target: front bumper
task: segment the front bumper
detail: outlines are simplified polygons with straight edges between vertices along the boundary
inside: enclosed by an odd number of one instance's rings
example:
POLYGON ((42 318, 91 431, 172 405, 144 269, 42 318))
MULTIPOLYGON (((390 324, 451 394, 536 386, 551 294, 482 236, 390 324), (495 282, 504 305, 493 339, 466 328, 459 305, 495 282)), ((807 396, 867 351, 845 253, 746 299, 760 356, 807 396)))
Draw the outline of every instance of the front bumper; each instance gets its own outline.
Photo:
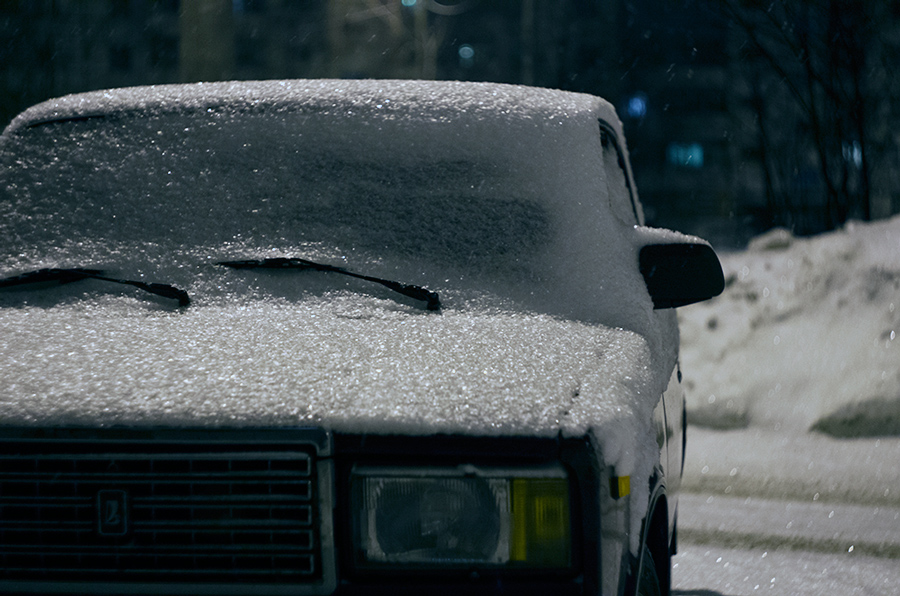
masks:
POLYGON ((601 569, 619 569, 620 564, 600 566, 600 505, 603 472, 588 440, 511 437, 333 435, 317 428, 267 429, 21 429, 0 429, 0 593, 112 594, 287 594, 308 595, 373 593, 460 594, 534 593, 591 594, 601 591, 601 569), (350 488, 353 469, 395 466, 446 467, 466 465, 506 469, 563 466, 571 479, 572 549, 568 566, 552 569, 508 569, 456 564, 445 569, 361 564, 354 548, 354 505, 350 488))

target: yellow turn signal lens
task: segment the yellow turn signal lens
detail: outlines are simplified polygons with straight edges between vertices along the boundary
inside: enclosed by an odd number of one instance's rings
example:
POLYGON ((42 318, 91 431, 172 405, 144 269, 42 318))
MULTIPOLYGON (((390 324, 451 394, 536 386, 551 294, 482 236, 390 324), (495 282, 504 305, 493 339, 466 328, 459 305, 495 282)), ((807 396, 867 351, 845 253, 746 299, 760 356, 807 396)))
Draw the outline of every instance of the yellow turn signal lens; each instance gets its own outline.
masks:
POLYGON ((622 498, 630 494, 630 476, 610 477, 610 484, 611 496, 615 499, 622 498))
POLYGON ((571 539, 570 502, 567 478, 514 478, 511 483, 511 531, 510 560, 542 567, 566 567, 571 561, 571 539))

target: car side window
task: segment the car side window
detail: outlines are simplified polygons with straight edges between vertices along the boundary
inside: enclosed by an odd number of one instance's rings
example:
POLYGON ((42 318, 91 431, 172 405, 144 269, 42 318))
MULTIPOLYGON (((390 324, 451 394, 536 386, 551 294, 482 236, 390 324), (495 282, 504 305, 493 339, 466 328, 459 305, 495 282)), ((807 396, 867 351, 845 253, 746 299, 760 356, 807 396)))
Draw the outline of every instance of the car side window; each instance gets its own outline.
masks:
POLYGON ((639 223, 638 213, 624 167, 624 156, 613 134, 601 125, 600 131, 608 199, 610 203, 611 210, 619 220, 629 225, 634 225, 639 223))

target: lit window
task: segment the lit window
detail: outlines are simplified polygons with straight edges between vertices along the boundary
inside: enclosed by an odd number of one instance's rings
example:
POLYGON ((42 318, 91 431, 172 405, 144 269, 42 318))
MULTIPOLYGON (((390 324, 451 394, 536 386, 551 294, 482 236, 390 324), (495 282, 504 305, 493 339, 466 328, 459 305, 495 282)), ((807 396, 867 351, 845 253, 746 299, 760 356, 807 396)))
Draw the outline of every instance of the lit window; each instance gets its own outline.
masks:
POLYGON ((669 143, 667 150, 667 160, 670 164, 681 167, 692 168, 701 168, 704 164, 704 150, 702 145, 698 143, 669 143))

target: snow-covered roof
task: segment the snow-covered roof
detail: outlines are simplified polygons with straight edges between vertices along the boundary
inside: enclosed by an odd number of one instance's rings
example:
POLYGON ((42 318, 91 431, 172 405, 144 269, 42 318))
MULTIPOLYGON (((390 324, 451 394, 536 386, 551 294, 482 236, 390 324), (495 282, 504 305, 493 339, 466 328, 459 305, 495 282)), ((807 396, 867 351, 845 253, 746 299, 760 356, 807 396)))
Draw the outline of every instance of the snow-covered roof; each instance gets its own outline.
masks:
POLYGON ((615 128, 621 138, 621 128, 612 106, 601 98, 585 94, 506 84, 439 81, 373 80, 278 80, 274 81, 244 81, 151 86, 115 89, 76 94, 49 100, 28 109, 12 121, 4 133, 8 134, 45 122, 101 116, 129 115, 138 117, 161 113, 219 109, 225 107, 242 111, 283 110, 313 111, 332 114, 338 118, 352 110, 365 110, 391 118, 405 118, 419 121, 431 119, 450 121, 462 115, 479 120, 500 119, 504 121, 554 119, 578 120, 588 126, 601 117, 615 128))

